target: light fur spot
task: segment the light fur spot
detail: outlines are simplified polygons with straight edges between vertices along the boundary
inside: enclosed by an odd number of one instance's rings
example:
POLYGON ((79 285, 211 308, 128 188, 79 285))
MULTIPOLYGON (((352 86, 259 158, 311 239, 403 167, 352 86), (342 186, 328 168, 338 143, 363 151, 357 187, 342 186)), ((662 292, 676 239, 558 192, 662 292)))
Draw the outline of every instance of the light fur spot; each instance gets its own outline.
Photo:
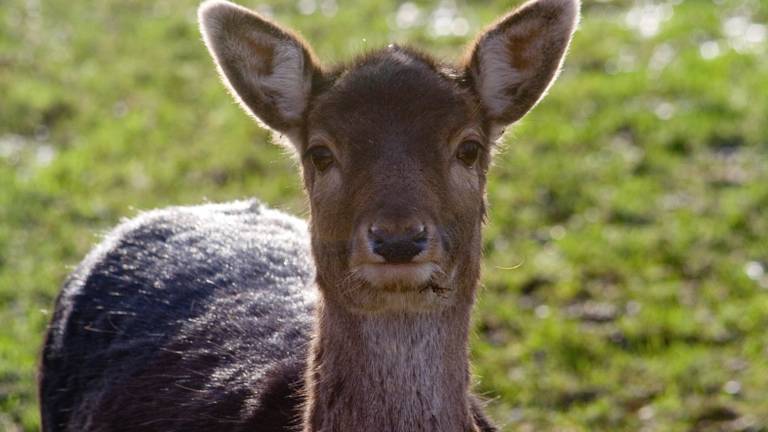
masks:
POLYGON ((333 199, 339 192, 343 184, 341 173, 339 171, 336 167, 331 167, 325 172, 320 174, 315 177, 315 182, 311 191, 312 199, 315 200, 324 200, 333 199))
POLYGON ((509 105, 510 97, 508 93, 508 89, 520 86, 528 78, 526 72, 515 68, 509 59, 506 38, 496 37, 485 42, 480 48, 479 54, 480 64, 479 78, 480 86, 479 90, 482 99, 491 116, 501 116, 509 105))
POLYGON ((271 75, 260 76, 256 74, 253 75, 253 85, 259 86, 263 94, 274 95, 276 106, 286 120, 291 121, 298 120, 303 114, 309 97, 311 81, 303 77, 305 68, 304 57, 301 49, 289 42, 275 40, 275 54, 272 60, 272 66, 273 70, 271 75))
POLYGON ((473 169, 468 169, 457 161, 450 169, 451 188, 459 193, 474 194, 479 193, 480 187, 479 178, 473 169))

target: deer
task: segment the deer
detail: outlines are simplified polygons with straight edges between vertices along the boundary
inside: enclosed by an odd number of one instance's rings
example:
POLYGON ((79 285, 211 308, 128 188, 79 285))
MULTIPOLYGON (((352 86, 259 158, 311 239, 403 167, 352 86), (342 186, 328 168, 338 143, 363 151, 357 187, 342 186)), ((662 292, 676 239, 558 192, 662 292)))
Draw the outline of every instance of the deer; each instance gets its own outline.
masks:
POLYGON ((326 68, 317 60, 309 45, 292 31, 244 7, 221 0, 207 0, 198 9, 201 32, 224 84, 246 112, 272 131, 297 160, 309 206, 309 223, 254 200, 174 207, 145 212, 116 226, 85 258, 62 285, 41 355, 39 390, 42 431, 298 431, 410 431, 473 432, 498 430, 484 413, 484 402, 472 392, 467 336, 480 278, 483 228, 487 211, 485 189, 492 156, 505 128, 519 120, 539 102, 559 73, 579 18, 579 0, 529 0, 478 34, 462 61, 444 63, 411 47, 392 45, 364 53, 350 62, 326 68))

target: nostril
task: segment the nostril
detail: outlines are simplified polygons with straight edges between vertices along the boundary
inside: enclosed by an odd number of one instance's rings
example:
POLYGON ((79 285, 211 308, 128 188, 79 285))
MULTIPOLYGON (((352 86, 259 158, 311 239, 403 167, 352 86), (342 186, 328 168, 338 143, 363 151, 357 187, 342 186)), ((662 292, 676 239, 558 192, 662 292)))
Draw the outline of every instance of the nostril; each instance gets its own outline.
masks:
POLYGON ((386 233, 384 230, 373 224, 368 231, 368 235, 369 241, 375 250, 377 247, 381 247, 385 241, 386 233))
POLYGON ((416 232, 412 239, 415 241, 422 241, 426 242, 428 238, 428 232, 426 226, 422 225, 421 225, 415 230, 414 231, 416 232))
POLYGON ((371 250, 376 254, 384 258, 389 263, 406 263, 412 261, 412 259, 426 249, 428 242, 428 230, 423 224, 413 225, 404 229, 393 231, 384 229, 379 226, 374 224, 368 229, 368 234, 371 250))
POLYGON ((379 226, 375 224, 373 224, 369 227, 368 232, 369 236, 371 239, 375 239, 380 240, 381 238, 384 234, 384 230, 379 226))

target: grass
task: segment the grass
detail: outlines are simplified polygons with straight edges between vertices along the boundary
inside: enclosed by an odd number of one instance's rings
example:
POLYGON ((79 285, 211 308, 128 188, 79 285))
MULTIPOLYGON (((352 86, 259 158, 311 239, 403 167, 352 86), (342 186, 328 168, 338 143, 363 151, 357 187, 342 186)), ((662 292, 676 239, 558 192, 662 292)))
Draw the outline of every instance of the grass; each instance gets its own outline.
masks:
MULTIPOLYGON (((768 107, 767 4, 761 0, 609 1, 585 0, 583 21, 561 78, 540 107, 505 136, 505 149, 497 158, 489 186, 490 222, 486 230, 484 288, 477 308, 472 351, 478 391, 489 397, 492 416, 509 431, 768 431, 768 127, 768 107)), ((66 274, 110 226, 141 209, 255 196, 298 215, 307 213, 294 166, 231 101, 217 79, 195 27, 195 1, 153 2, 146 0, 85 2, 8 0, 0 4, 0 323, 0 430, 31 431, 39 428, 34 385, 37 356, 56 292, 66 274)), ((403 6, 391 1, 302 1, 260 7, 303 32, 323 59, 335 61, 391 41, 408 41, 448 57, 458 55, 471 34, 509 7, 506 1, 428 3, 420 1, 403 6)))

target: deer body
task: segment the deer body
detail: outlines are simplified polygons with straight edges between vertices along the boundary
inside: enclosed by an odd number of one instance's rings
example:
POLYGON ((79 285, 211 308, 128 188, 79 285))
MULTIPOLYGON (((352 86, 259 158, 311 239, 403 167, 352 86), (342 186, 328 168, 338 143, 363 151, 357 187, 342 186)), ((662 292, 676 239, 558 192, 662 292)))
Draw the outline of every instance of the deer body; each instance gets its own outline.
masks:
POLYGON ((556 76, 579 15, 576 0, 540 0, 528 3, 487 30, 472 47, 467 63, 456 65, 440 63, 416 51, 393 46, 369 54, 348 65, 326 70, 318 64, 307 45, 288 31, 237 5, 209 0, 199 9, 203 36, 227 85, 249 113, 287 138, 300 161, 311 212, 310 225, 252 202, 174 208, 147 213, 118 227, 83 262, 63 286, 43 352, 40 387, 44 431, 409 431, 474 432, 495 430, 470 392, 467 334, 480 272, 481 231, 485 213, 484 189, 493 145, 503 127, 519 119, 536 104, 556 76))
POLYGON ((265 208, 254 201, 227 204, 176 208, 150 212, 118 227, 90 254, 68 280, 60 296, 43 355, 41 390, 43 430, 58 431, 279 431, 293 423, 302 393, 295 391, 301 386, 312 325, 314 271, 304 222, 265 208))

